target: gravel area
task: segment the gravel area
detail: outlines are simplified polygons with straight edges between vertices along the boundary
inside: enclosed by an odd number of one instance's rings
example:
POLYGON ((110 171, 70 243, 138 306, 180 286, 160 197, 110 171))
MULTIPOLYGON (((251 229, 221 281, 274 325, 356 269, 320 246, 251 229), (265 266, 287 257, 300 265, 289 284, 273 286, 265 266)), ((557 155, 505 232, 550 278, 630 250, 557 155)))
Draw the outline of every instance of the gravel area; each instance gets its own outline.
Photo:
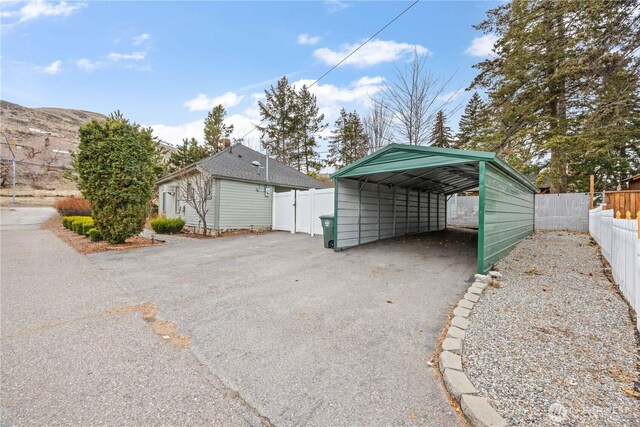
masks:
POLYGON ((503 275, 499 288, 490 287, 472 312, 463 352, 465 371, 481 396, 486 398, 511 425, 640 426, 640 400, 630 395, 638 392, 638 342, 627 304, 604 274, 597 247, 587 235, 564 232, 542 232, 525 239, 496 266, 503 275))

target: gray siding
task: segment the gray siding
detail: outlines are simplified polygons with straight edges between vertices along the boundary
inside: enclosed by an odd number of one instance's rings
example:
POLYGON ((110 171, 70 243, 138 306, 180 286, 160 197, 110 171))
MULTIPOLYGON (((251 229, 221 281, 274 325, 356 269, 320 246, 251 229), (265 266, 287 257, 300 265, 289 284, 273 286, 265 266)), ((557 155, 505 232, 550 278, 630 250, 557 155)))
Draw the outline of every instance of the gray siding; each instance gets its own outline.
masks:
MULTIPOLYGON (((177 190, 178 194, 178 210, 175 209, 175 192, 178 185, 178 180, 161 185, 159 189, 159 198, 160 200, 159 213, 164 215, 168 218, 181 217, 185 220, 187 226, 192 226, 197 227, 201 226, 201 221, 196 211, 183 200, 179 189, 177 190), (162 207, 163 192, 167 206, 162 207), (173 191, 173 195, 169 194, 173 191)), ((215 202, 217 194, 217 186, 213 185, 212 198, 207 202, 208 210, 206 217, 208 228, 214 228, 215 220, 215 202)))
POLYGON ((222 230, 229 229, 268 228, 272 226, 272 194, 268 197, 265 196, 265 188, 264 184, 251 183, 222 179, 220 179, 220 193, 219 191, 220 202, 219 221, 218 228, 222 230))
POLYGON ((361 189, 358 181, 347 179, 338 179, 336 212, 337 212, 336 248, 343 248, 396 236, 436 230, 441 230, 445 228, 445 204, 446 198, 443 194, 439 194, 409 189, 392 187, 370 183, 364 184, 361 189))

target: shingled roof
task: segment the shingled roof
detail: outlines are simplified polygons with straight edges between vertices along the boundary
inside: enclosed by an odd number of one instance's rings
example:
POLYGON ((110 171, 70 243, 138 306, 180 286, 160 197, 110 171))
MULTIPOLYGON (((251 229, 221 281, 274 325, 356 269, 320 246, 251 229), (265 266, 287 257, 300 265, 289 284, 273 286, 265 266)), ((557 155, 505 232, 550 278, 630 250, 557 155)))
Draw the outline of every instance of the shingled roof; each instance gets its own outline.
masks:
POLYGON ((165 182, 172 179, 184 171, 194 168, 202 169, 217 177, 254 182, 263 182, 272 185, 298 189, 321 188, 328 188, 326 184, 311 177, 281 162, 269 157, 269 178, 266 182, 266 156, 241 144, 235 144, 213 155, 199 161, 179 172, 161 178, 157 183, 165 182), (254 161, 260 163, 260 167, 253 165, 254 161))

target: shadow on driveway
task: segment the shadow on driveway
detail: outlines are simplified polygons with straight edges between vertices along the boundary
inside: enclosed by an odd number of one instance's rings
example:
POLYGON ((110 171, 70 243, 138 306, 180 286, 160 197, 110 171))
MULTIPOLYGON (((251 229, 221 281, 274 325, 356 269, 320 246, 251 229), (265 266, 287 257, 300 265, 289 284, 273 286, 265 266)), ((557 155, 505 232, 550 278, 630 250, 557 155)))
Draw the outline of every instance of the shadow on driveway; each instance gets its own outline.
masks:
POLYGON ((186 244, 170 244, 123 253, 104 253, 91 255, 92 259, 142 301, 152 302, 158 306, 162 317, 177 323, 180 332, 192 336, 190 349, 217 377, 276 425, 456 425, 458 420, 441 390, 437 377, 428 365, 450 305, 457 301, 475 273, 477 233, 472 230, 450 229, 442 232, 402 237, 369 244, 335 253, 322 247, 322 238, 281 232, 207 240, 193 240, 186 244))

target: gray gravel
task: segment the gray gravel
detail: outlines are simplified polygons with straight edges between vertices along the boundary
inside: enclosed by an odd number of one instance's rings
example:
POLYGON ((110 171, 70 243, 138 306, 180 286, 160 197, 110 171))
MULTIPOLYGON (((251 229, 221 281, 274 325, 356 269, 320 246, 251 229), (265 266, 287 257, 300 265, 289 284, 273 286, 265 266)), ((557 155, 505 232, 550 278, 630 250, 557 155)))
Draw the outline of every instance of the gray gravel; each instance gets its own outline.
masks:
POLYGON ((640 422, 640 402, 622 390, 635 388, 633 382, 638 379, 638 345, 627 304, 604 275, 597 248, 586 235, 563 232, 537 233, 521 242, 497 267, 503 274, 500 289, 490 287, 472 312, 463 354, 463 361, 467 374, 481 396, 486 397, 509 423, 515 425, 594 425, 638 426, 640 422))

